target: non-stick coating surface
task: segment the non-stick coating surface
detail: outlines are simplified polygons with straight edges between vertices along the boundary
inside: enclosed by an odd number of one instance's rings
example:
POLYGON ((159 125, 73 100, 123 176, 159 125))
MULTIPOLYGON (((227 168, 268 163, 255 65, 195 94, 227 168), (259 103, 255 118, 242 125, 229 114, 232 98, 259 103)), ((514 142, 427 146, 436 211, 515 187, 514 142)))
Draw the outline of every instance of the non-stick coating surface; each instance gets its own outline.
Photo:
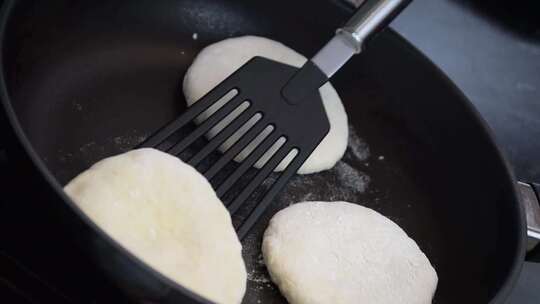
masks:
MULTIPOLYGON (((250 276, 245 303, 285 303, 276 287, 271 283, 260 259, 260 243, 263 232, 271 215, 290 204, 303 200, 346 200, 375 209, 398 223, 421 247, 435 267, 440 279, 434 303, 484 303, 494 296, 513 266, 519 239, 516 232, 519 219, 508 176, 481 124, 465 103, 462 97, 437 70, 394 34, 386 32, 364 54, 354 59, 333 81, 347 109, 351 129, 357 137, 335 169, 318 174, 296 177, 244 242, 244 255, 250 276)), ((312 55, 350 13, 344 6, 332 1, 219 1, 215 0, 157 1, 54 1, 28 1, 18 7, 9 28, 11 32, 4 54, 9 88, 14 107, 27 135, 43 160, 59 181, 64 184, 96 161, 132 148, 154 130, 174 117, 186 107, 180 86, 183 75, 197 53, 206 45, 233 36, 255 34, 278 40, 308 56, 312 55)))

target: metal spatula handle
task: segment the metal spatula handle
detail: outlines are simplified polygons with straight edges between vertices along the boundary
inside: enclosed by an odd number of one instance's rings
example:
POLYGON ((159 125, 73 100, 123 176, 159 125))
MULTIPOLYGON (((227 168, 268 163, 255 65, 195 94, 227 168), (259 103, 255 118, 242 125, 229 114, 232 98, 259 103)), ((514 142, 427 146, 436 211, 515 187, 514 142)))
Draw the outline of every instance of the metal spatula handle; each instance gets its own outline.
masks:
POLYGON ((343 35, 351 41, 355 47, 358 53, 363 49, 364 42, 368 40, 387 26, 412 0, 366 0, 361 4, 356 12, 346 24, 336 32, 339 34, 343 35))
POLYGON ((353 16, 342 28, 337 30, 336 35, 310 60, 293 76, 282 90, 283 97, 291 104, 297 104, 303 101, 305 96, 310 92, 317 89, 325 83, 354 55, 362 51, 368 41, 388 25, 412 0, 365 0, 359 7, 353 16))
POLYGON ((361 52, 367 42, 389 24, 412 0, 365 0, 358 8, 354 15, 351 18, 342 28, 337 30, 336 34, 333 39, 329 42, 313 57, 312 62, 329 78, 338 70, 355 54, 361 52))

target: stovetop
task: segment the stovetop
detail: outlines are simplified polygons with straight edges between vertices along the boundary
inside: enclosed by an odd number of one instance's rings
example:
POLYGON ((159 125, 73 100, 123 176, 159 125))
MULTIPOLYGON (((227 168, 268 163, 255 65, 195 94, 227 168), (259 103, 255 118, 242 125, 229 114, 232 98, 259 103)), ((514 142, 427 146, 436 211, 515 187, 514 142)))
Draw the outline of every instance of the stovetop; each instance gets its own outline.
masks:
MULTIPOLYGON (((474 104, 493 130, 497 141, 505 151, 519 179, 529 182, 540 182, 540 9, 532 0, 507 1, 439 0, 415 0, 391 26, 414 44, 448 75, 474 104)), ((17 221, 17 213, 28 215, 28 211, 9 206, 9 212, 2 212, 8 207, 0 201, 0 228, 8 236, 16 232, 17 238, 8 238, 0 240, 0 303, 110 303, 125 303, 129 302, 104 278, 90 267, 90 261, 73 260, 49 251, 45 257, 38 248, 53 245, 61 252, 77 251, 76 247, 59 239, 54 239, 54 233, 39 231, 39 211, 30 212, 35 216, 35 227, 22 227, 17 221), (25 234, 37 239, 37 243, 26 244, 21 236, 25 234)), ((540 289, 540 264, 526 263, 522 276, 509 303, 540 303, 540 299, 530 291, 540 289)))

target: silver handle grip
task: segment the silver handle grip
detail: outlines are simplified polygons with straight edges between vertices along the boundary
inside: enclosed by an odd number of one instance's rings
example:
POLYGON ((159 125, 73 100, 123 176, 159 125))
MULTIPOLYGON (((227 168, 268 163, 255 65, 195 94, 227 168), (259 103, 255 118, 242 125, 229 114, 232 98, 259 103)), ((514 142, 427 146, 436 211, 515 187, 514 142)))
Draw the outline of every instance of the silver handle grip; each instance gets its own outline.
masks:
POLYGON ((358 54, 363 49, 365 42, 386 27, 412 0, 366 0, 361 3, 354 15, 350 19, 338 32, 348 38, 355 47, 358 54))

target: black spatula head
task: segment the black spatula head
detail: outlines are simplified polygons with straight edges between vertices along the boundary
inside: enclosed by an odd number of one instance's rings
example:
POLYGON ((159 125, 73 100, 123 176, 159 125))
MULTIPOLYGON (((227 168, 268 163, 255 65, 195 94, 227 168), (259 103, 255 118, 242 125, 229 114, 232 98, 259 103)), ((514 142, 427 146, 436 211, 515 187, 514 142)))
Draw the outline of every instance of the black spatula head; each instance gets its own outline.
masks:
POLYGON ((243 223, 238 226, 239 237, 243 238, 275 196, 306 160, 328 132, 330 127, 318 90, 333 74, 355 54, 361 51, 367 42, 382 29, 408 4, 411 0, 365 0, 360 6, 348 23, 310 60, 301 69, 256 56, 192 106, 181 116, 143 143, 142 147, 157 147, 179 129, 214 105, 220 105, 219 109, 203 122, 192 132, 178 142, 161 149, 174 155, 178 155, 196 140, 205 134, 235 110, 243 106, 243 112, 239 115, 192 157, 187 162, 195 167, 256 115, 260 116, 256 123, 203 173, 209 181, 253 141, 268 127, 272 126, 272 131, 266 135, 236 169, 223 180, 212 184, 221 198, 236 185, 241 190, 227 206, 232 215, 240 208, 268 176, 290 153, 294 153, 294 158, 288 162, 285 169, 267 191, 243 223), (240 179, 278 140, 282 144, 252 179, 241 185, 240 179), (220 103, 226 95, 230 99, 224 104, 220 103))
POLYGON ((265 130, 272 130, 266 136, 228 177, 218 183, 212 183, 219 197, 223 197, 234 187, 242 190, 227 206, 231 214, 235 213, 239 208, 264 181, 273 170, 290 154, 294 156, 246 219, 238 228, 239 238, 243 237, 274 198, 307 159, 329 131, 330 126, 318 89, 302 93, 302 100, 293 102, 288 101, 281 92, 287 83, 300 69, 261 57, 254 57, 192 106, 182 115, 147 139, 140 147, 154 147, 174 155, 178 155, 220 122, 237 108, 242 107, 243 111, 193 156, 187 162, 195 167, 234 134, 238 130, 254 117, 259 118, 249 129, 208 168, 202 172, 209 181, 265 130), (234 96, 191 132, 174 144, 163 148, 160 144, 227 95, 234 96), (243 183, 240 179, 278 140, 281 145, 250 181, 243 183))

